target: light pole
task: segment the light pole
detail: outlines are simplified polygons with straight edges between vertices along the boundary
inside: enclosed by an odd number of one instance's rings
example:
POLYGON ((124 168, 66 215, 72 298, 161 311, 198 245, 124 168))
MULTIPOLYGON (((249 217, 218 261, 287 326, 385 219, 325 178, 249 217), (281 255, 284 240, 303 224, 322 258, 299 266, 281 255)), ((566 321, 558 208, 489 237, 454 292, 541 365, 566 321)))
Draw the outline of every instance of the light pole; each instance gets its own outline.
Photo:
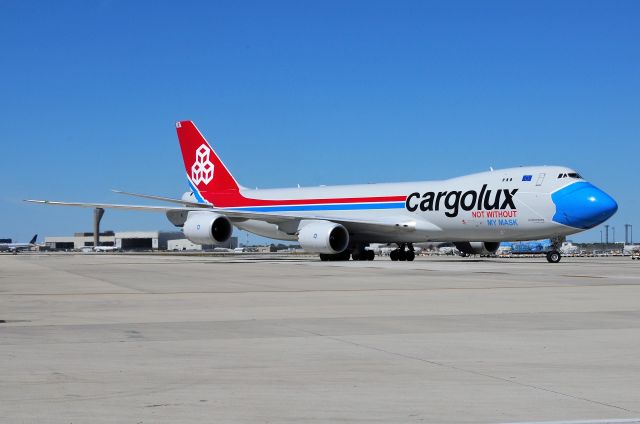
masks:
POLYGON ((629 224, 624 224, 625 230, 625 245, 629 244, 628 240, 629 224))
POLYGON ((613 243, 615 246, 615 227, 612 226, 613 238, 613 243))

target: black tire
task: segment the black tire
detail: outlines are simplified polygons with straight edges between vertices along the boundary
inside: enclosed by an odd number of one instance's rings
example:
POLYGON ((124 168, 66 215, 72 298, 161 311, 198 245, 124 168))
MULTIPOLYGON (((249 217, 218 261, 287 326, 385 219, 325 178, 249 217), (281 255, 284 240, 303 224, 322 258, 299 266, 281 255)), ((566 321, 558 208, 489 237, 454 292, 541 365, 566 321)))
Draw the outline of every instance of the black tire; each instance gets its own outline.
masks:
POLYGON ((367 250, 367 256, 366 260, 373 261, 375 257, 375 254, 373 250, 369 250, 368 252, 367 250))
POLYGON ((551 251, 546 254, 547 261, 550 263, 556 263, 560 262, 561 258, 561 254, 557 251, 553 250, 555 251, 551 251))
POLYGON ((355 252, 351 254, 352 261, 353 260, 355 261, 362 260, 362 255, 358 253, 355 252))
POLYGON ((319 257, 320 255, 320 260, 323 261, 328 261, 329 259, 328 255, 326 254, 320 254, 319 257))
POLYGON ((415 258, 415 252, 413 251, 409 251, 405 252, 406 261, 413 261, 415 258))
POLYGON ((406 261, 407 259, 407 251, 401 250, 399 250, 398 260, 401 261, 406 261))
POLYGON ((390 259, 393 261, 398 261, 399 259, 399 250, 392 250, 390 253, 390 259))

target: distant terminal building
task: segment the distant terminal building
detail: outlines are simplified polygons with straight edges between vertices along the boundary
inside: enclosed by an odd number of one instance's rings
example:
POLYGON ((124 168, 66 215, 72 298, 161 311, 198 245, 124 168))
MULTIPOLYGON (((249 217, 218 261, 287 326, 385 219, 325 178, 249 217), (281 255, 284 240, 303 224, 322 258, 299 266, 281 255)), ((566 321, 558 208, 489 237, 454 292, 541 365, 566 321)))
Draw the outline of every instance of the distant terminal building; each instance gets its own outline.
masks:
MULTIPOLYGON (((80 249, 83 247, 93 246, 94 242, 92 232, 78 232, 71 236, 61 236, 45 237, 44 241, 45 245, 51 249, 60 250, 67 250, 80 249)), ((106 231, 101 233, 100 234, 100 244, 107 246, 115 246, 115 233, 112 231, 106 231)))
POLYGON ((238 237, 231 237, 225 242, 220 244, 210 245, 201 245, 195 244, 185 238, 176 239, 168 241, 167 246, 167 250, 172 251, 211 251, 217 248, 221 248, 234 249, 238 247, 238 237))
MULTIPOLYGON (((120 232, 106 231, 100 234, 100 246, 114 246, 122 250, 168 250, 168 241, 185 238, 182 232, 148 231, 136 231, 120 232)), ((78 250, 84 247, 94 247, 93 232, 82 232, 76 233, 72 236, 53 236, 45 237, 45 245, 52 249, 59 250, 78 250)))
POLYGON ((118 249, 125 250, 167 250, 168 246, 168 241, 177 239, 184 238, 184 234, 181 232, 144 231, 137 232, 118 232, 115 236, 115 245, 118 249))

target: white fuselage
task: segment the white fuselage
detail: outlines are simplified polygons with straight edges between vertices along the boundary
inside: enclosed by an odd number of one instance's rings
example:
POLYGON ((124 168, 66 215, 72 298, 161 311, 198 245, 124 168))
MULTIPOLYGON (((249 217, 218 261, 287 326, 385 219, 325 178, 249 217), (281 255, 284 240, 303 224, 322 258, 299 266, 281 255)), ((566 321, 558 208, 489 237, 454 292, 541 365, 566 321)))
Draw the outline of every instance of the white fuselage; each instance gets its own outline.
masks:
MULTIPOLYGON (((241 206, 228 209, 270 213, 294 213, 298 216, 316 217, 320 214, 327 219, 388 220, 409 224, 404 229, 401 225, 396 232, 363 229, 356 237, 368 242, 476 241, 530 240, 547 237, 568 235, 583 230, 555 222, 553 218, 557 208, 551 197, 552 193, 575 182, 585 180, 558 176, 576 172, 568 168, 551 166, 513 168, 479 173, 444 180, 398 183, 328 186, 305 188, 242 190, 241 194, 247 199, 262 200, 281 200, 277 206, 241 206), (336 199, 336 203, 311 203, 307 205, 291 204, 290 199, 336 199), (406 200, 370 202, 365 201, 345 203, 344 199, 402 198, 406 200)), ((295 240, 295 235, 274 224, 252 219, 233 223, 240 228, 269 238, 295 240)))

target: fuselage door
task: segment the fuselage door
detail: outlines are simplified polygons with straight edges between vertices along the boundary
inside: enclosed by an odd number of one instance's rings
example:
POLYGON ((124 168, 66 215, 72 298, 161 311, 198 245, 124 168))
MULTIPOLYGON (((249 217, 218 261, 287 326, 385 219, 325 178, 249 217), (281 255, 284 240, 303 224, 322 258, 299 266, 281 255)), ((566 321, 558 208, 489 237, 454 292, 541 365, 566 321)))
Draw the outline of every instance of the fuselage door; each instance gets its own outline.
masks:
POLYGON ((536 185, 536 186, 540 186, 542 185, 546 174, 544 173, 540 173, 537 180, 536 185))

